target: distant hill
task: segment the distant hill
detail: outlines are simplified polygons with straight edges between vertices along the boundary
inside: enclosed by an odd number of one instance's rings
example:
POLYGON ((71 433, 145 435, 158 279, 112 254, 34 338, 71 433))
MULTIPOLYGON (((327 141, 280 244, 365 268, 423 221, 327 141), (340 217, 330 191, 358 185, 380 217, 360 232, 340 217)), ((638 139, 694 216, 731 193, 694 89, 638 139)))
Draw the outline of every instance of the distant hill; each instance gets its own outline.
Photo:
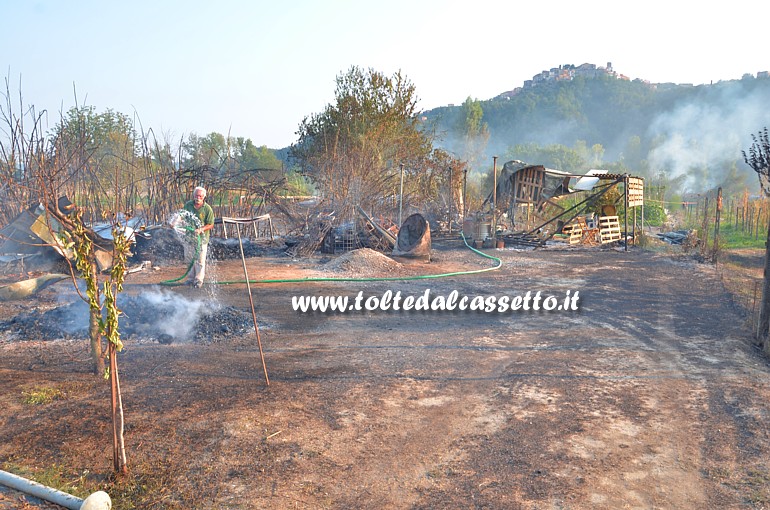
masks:
MULTIPOLYGON (((645 176, 663 172, 671 176, 702 177, 688 184, 692 190, 701 185, 705 189, 719 184, 719 179, 737 167, 744 173, 748 171, 756 182, 756 176, 743 162, 741 152, 751 145, 751 136, 770 124, 770 78, 764 73, 757 78, 748 75, 739 80, 723 81, 708 85, 651 84, 640 80, 621 79, 610 74, 598 73, 595 77, 577 76, 569 80, 551 81, 479 102, 483 110, 483 122, 488 125, 489 139, 485 152, 490 162, 493 154, 503 158, 511 154, 513 146, 526 144, 574 146, 579 140, 590 146, 600 144, 605 149, 603 162, 621 162, 634 173, 645 176)), ((446 106, 423 112, 425 127, 435 128, 439 138, 436 145, 460 157, 463 137, 461 129, 464 111, 462 106, 446 106)))

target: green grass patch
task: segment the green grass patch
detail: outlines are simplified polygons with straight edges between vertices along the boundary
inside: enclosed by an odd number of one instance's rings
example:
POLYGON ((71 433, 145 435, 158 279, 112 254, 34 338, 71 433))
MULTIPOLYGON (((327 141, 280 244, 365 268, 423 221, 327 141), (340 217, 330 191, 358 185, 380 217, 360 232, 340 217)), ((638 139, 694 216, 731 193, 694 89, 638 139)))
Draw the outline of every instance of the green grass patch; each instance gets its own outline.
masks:
POLYGON ((64 392, 59 389, 50 387, 42 387, 22 392, 22 403, 29 405, 42 405, 49 404, 57 400, 61 400, 65 398, 64 392))
MULTIPOLYGON (((720 240, 720 244, 724 248, 729 249, 752 248, 765 248, 766 232, 760 232, 757 239, 752 233, 745 232, 733 225, 722 225, 719 232, 720 240)), ((710 234, 713 236, 713 232, 710 234)))

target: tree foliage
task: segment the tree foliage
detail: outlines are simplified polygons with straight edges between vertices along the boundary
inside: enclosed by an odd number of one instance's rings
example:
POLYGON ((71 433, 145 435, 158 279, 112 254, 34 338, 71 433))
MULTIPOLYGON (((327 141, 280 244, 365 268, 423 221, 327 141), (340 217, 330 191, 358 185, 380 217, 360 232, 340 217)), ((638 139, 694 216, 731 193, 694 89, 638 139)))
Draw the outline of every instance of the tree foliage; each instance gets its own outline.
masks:
POLYGON ((431 151, 431 140, 419 127, 417 115, 417 99, 414 85, 399 72, 389 77, 371 69, 365 71, 356 66, 336 78, 335 103, 327 106, 323 112, 306 117, 299 126, 297 142, 290 149, 291 157, 311 180, 322 197, 343 215, 356 204, 366 208, 381 203, 397 191, 401 164, 413 169, 418 168, 431 151))
POLYGON ((220 133, 212 132, 207 135, 201 137, 194 133, 188 135, 188 139, 183 144, 184 154, 183 165, 187 167, 200 166, 206 166, 218 168, 225 164, 228 158, 229 153, 229 149, 226 138, 220 133))
POLYGON ((484 113, 480 101, 472 99, 468 97, 461 108, 460 123, 459 129, 462 136, 463 143, 462 158, 467 161, 471 169, 478 169, 483 165, 484 153, 489 141, 489 131, 487 123, 483 121, 484 113))
POLYGON ((238 183, 256 173, 261 173, 264 181, 278 180, 285 177, 282 163, 271 150, 264 146, 258 147, 249 139, 241 137, 226 137, 219 133, 213 132, 203 137, 191 133, 183 144, 181 178, 190 186, 202 185, 209 187, 226 189, 228 182, 238 183))
POLYGON ((126 212, 142 208, 150 220, 163 222, 196 185, 206 186, 213 201, 228 202, 228 195, 247 196, 252 192, 262 195, 265 184, 273 188, 287 181, 282 162, 265 146, 258 147, 248 138, 226 136, 215 131, 203 136, 192 133, 180 141, 177 149, 172 149, 171 142, 151 139, 151 134, 138 133, 131 118, 109 109, 100 113, 90 106, 71 108, 59 121, 49 137, 50 154, 45 156, 59 161, 56 172, 47 178, 58 192, 82 203, 89 221, 102 217, 109 212, 102 209, 103 204, 112 203, 120 204, 126 212))
POLYGON ((62 163, 63 174, 58 175, 59 179, 54 185, 73 197, 85 195, 94 196, 107 196, 127 182, 145 177, 137 174, 142 167, 138 163, 139 153, 136 133, 132 120, 124 114, 108 109, 98 114, 93 106, 73 107, 63 115, 51 134, 51 143, 58 161, 62 163))
MULTIPOLYGON (((574 149, 560 144, 551 144, 547 146, 542 146, 532 143, 516 145, 507 152, 505 157, 505 161, 516 159, 530 163, 543 165, 547 167, 564 171, 571 173, 576 173, 587 169, 588 163, 587 157, 590 153, 586 148, 585 142, 578 142, 574 149)), ((599 148, 594 148, 594 153, 601 152, 600 145, 599 148)))
POLYGON ((412 169, 407 181, 405 202, 414 208, 434 218, 445 219, 449 217, 456 218, 462 215, 463 207, 462 185, 464 175, 467 169, 467 162, 452 155, 440 149, 435 149, 423 162, 419 167, 412 169))

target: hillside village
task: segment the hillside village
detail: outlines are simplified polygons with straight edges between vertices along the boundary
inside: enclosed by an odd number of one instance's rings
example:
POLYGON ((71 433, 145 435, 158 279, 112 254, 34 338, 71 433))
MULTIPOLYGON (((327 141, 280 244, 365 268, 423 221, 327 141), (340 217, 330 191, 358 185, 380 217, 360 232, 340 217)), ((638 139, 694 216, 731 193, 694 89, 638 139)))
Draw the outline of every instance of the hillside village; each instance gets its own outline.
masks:
MULTIPOLYGON (((599 66, 589 63, 584 63, 578 66, 570 64, 563 65, 543 71, 533 76, 532 80, 525 80, 522 86, 498 95, 495 99, 508 99, 515 96, 523 91, 548 83, 560 81, 570 81, 578 77, 591 78, 596 78, 602 76, 607 76, 630 82, 631 78, 614 70, 611 62, 607 62, 606 66, 599 66)), ((756 78, 770 78, 770 72, 766 71, 757 72, 756 78)), ((654 84, 646 80, 639 80, 656 89, 658 84, 654 84)), ((685 86, 693 84, 691 84, 679 84, 685 86)))

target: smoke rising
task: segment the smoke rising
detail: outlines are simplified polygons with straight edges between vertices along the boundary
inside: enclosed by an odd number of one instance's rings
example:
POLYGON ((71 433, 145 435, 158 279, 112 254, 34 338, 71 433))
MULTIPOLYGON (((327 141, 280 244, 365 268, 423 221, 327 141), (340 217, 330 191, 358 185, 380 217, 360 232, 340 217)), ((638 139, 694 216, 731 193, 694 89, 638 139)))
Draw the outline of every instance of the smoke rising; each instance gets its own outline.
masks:
POLYGON ((659 116, 650 124, 648 135, 651 140, 663 140, 648 155, 649 170, 654 174, 665 172, 671 179, 684 178, 683 186, 689 191, 698 192, 711 189, 724 183, 732 168, 736 168, 747 177, 752 176, 745 182, 757 186, 757 181, 753 173, 743 162, 741 150, 746 150, 750 144, 750 135, 770 123, 767 107, 769 94, 758 89, 747 92, 744 87, 722 87, 718 84, 692 101, 676 104, 671 111, 659 116))
MULTIPOLYGON (((588 148, 600 143, 604 150, 603 160, 605 164, 622 162, 632 174, 655 180, 662 177, 670 192, 704 192, 720 186, 731 186, 735 192, 746 188, 753 192, 759 189, 757 175, 744 163, 741 151, 747 151, 752 142, 751 136, 770 124, 770 79, 747 77, 740 80, 733 80, 695 87, 682 85, 664 84, 651 94, 639 96, 647 102, 623 104, 622 112, 616 111, 607 103, 618 98, 609 94, 602 98, 603 103, 584 104, 581 117, 572 120, 537 107, 533 110, 508 108, 498 103, 484 104, 484 121, 489 121, 491 136, 485 150, 485 158, 476 170, 486 175, 491 168, 493 155, 499 155, 503 164, 514 146, 532 144, 542 147, 556 144, 575 149, 578 141, 584 141, 588 148)), ((446 108, 435 113, 441 135, 436 145, 461 158, 465 157, 463 140, 456 128, 463 111, 446 108)), ((546 161, 526 161, 533 164, 557 164, 546 161)), ((581 101, 592 99, 586 96, 579 96, 581 101)))
MULTIPOLYGON (((210 315, 219 311, 222 307, 217 301, 210 299, 204 300, 190 299, 165 289, 156 288, 136 296, 123 294, 118 297, 118 306, 124 314, 119 319, 119 330, 124 338, 137 337, 135 338, 155 340, 165 343, 190 342, 194 340, 200 325, 210 315)), ((69 292, 61 297, 68 304, 47 312, 46 320, 37 319, 50 330, 46 332, 47 336, 55 337, 59 335, 74 337, 84 337, 88 335, 90 309, 87 303, 69 292)))
POLYGON ((211 307, 212 303, 198 300, 191 300, 172 292, 159 289, 158 290, 140 295, 137 299, 142 300, 154 311, 155 320, 147 323, 147 327, 151 330, 155 330, 172 338, 177 342, 188 341, 192 339, 198 323, 205 315, 214 311, 218 306, 211 307))

